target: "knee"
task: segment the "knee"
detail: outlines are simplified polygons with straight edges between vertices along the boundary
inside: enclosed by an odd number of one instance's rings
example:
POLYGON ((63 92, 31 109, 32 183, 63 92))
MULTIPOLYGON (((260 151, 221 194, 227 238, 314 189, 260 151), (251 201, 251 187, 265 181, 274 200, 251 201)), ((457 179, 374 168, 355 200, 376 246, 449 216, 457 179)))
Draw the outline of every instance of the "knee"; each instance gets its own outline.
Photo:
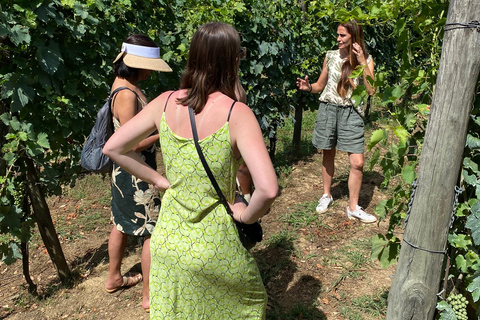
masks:
POLYGON ((356 159, 352 161, 351 162, 351 169, 354 170, 363 171, 364 161, 363 159, 356 159))

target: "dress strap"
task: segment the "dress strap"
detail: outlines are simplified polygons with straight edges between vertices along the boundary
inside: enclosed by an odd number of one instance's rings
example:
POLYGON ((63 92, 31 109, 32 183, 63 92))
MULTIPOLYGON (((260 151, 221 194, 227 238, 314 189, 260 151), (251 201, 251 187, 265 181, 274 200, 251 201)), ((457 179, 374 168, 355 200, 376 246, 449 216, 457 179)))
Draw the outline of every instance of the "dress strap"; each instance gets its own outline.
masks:
POLYGON ((172 91, 168 96, 166 101, 165 104, 163 112, 164 111, 165 112, 168 102, 172 94, 176 92, 174 91, 172 91))
POLYGON ((234 106, 237 101, 234 101, 231 106, 229 112, 227 119, 227 121, 228 123, 231 115, 232 110, 234 106))

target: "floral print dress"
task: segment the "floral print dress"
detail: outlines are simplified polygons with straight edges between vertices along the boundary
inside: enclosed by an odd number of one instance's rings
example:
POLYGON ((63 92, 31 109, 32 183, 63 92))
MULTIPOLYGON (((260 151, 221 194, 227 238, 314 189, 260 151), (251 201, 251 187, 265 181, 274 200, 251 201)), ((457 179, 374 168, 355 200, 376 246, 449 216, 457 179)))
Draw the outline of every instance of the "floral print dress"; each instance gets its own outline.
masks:
MULTIPOLYGON (((150 236, 155 226, 157 217, 160 207, 160 200, 158 192, 153 186, 131 175, 114 162, 112 174, 111 189, 112 196, 111 205, 112 220, 118 230, 125 234, 137 236, 150 236)), ((141 156, 149 166, 156 170, 156 147, 154 145, 148 149, 141 152, 141 156)), ((113 118, 115 132, 120 126, 118 119, 113 118)), ((146 105, 143 101, 139 99, 142 105, 146 105)))

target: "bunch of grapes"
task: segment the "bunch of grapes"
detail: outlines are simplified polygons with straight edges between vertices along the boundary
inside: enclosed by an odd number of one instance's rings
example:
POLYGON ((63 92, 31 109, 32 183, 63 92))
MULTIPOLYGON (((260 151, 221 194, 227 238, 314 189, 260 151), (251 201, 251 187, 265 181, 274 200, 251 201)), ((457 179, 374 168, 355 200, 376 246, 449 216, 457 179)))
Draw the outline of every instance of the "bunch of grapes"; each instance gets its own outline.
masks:
POLYGON ((468 303, 467 299, 460 293, 457 294, 451 293, 446 300, 449 305, 451 306, 455 313, 457 319, 462 320, 468 320, 467 315, 467 310, 466 310, 468 303))

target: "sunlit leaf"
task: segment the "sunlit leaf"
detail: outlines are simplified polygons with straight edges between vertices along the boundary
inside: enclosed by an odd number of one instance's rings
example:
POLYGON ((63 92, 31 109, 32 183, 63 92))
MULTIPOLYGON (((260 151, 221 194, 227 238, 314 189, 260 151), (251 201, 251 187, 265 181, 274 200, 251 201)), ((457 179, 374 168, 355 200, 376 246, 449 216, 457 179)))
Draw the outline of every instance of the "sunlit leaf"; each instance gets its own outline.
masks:
POLYGON ((404 128, 400 126, 397 126, 394 130, 394 134, 399 138, 402 143, 405 143, 409 135, 409 132, 404 128))
POLYGON ((415 169, 415 167, 413 166, 407 165, 402 169, 402 173, 401 173, 403 178, 407 184, 411 184, 414 180, 416 176, 415 169))
POLYGON ((465 227, 471 230, 471 234, 473 242, 478 246, 480 245, 480 205, 478 202, 472 209, 471 215, 469 217, 465 225, 465 227))
POLYGON ((436 308, 440 311, 441 311, 440 315, 439 320, 457 320, 457 318, 454 309, 445 301, 440 301, 439 303, 438 301, 436 308))
POLYGON ((48 135, 45 133, 39 133, 37 137, 37 141, 38 145, 39 145, 44 148, 50 148, 50 145, 48 139, 48 135))
POLYGON ((31 37, 29 33, 29 29, 27 27, 19 25, 14 25, 10 31, 10 37, 13 43, 17 46, 23 43, 30 43, 31 39, 31 37))
POLYGON ((49 74, 52 75, 57 71, 62 59, 61 53, 58 44, 51 40, 48 46, 43 46, 39 47, 37 53, 36 57, 42 69, 49 74))
POLYGON ((383 129, 378 129, 373 132, 372 132, 368 146, 368 150, 370 150, 379 142, 385 137, 385 130, 383 129))
POLYGON ((468 148, 473 149, 480 149, 480 138, 472 136, 474 135, 468 134, 467 134, 466 145, 468 148))
POLYGON ((480 270, 479 270, 474 274, 473 279, 469 285, 468 284, 467 290, 472 293, 472 297, 474 302, 476 302, 480 300, 480 270))

